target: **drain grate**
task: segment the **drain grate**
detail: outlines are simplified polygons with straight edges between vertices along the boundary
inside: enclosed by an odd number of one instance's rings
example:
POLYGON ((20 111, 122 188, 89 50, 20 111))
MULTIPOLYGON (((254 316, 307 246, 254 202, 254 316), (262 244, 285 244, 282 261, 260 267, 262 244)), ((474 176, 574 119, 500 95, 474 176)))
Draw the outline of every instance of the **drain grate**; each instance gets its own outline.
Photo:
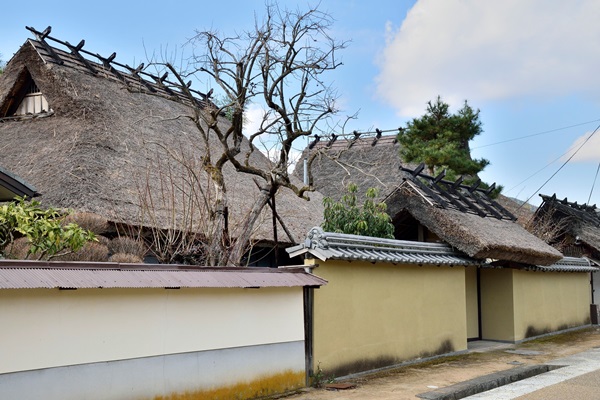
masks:
POLYGON ((420 398, 428 400, 457 400, 515 382, 545 373, 563 367, 554 365, 545 365, 531 365, 523 366, 487 375, 446 387, 416 395, 420 398))

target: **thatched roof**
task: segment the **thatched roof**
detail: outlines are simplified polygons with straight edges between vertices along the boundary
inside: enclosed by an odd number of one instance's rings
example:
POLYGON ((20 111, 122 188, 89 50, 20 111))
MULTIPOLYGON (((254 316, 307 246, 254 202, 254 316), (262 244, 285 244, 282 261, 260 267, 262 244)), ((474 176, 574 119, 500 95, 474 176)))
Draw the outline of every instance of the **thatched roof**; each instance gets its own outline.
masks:
MULTIPOLYGON (((402 163, 399 155, 399 145, 395 136, 381 136, 380 138, 370 137, 362 137, 356 140, 339 139, 330 144, 327 140, 322 140, 316 143, 311 149, 307 148, 303 151, 302 159, 315 155, 311 167, 313 178, 311 183, 316 190, 327 196, 338 199, 344 194, 346 186, 350 183, 358 184, 358 194, 363 194, 369 188, 377 188, 382 199, 397 187, 402 181, 401 166, 412 166, 412 164, 402 163)), ((303 172, 301 163, 297 163, 295 173, 300 178, 303 172)))
POLYGON ((600 211, 595 205, 579 204, 576 202, 569 202, 567 198, 561 200, 554 196, 540 195, 543 201, 536 213, 536 218, 543 218, 543 216, 548 215, 557 223, 559 223, 563 234, 567 234, 571 236, 573 240, 577 240, 591 248, 600 256, 600 211))
MULTIPOLYGON (((180 222, 192 215, 189 202, 192 197, 213 196, 213 189, 208 178, 201 171, 201 157, 206 151, 195 126, 185 117, 191 110, 177 98, 173 91, 161 88, 162 82, 150 83, 129 71, 114 72, 114 64, 104 64, 85 61, 93 66, 91 70, 74 52, 53 47, 62 64, 45 49, 41 40, 28 40, 7 64, 4 74, 0 76, 0 164, 35 186, 42 194, 41 200, 45 205, 96 213, 112 221, 132 225, 172 227, 174 219, 180 222), (29 80, 33 80, 46 99, 51 110, 37 115, 5 119, 29 80), (189 183, 195 180, 198 184, 193 186, 189 183)), ((311 227, 320 223, 322 215, 322 196, 317 193, 310 194, 311 202, 300 199, 289 190, 281 189, 276 198, 277 211, 296 240, 300 240, 311 227)), ((252 177, 236 172, 231 165, 226 165, 225 171, 229 200, 229 225, 234 236, 236 224, 248 212, 258 192, 252 177)), ((252 236, 256 240, 272 240, 271 213, 266 209, 263 222, 252 236)), ((207 218, 206 213, 196 208, 193 215, 194 227, 200 229, 207 218)), ((259 152, 254 152, 250 161, 267 166, 270 161, 259 152)), ((278 235, 281 242, 291 242, 281 230, 278 235)), ((219 123, 225 127, 228 122, 224 117, 219 123)), ((211 148, 219 149, 216 138, 211 148)))
POLYGON ((449 208, 445 209, 438 207, 436 203, 431 204, 425 195, 417 191, 414 187, 404 186, 389 197, 386 201, 390 215, 406 211, 417 220, 445 242, 474 258, 483 259, 487 258, 517 262, 535 265, 550 265, 562 258, 560 253, 530 233, 513 221, 495 218, 490 216, 482 217, 478 215, 449 208))
POLYGON ((412 177, 410 173, 402 171, 402 167, 414 170, 414 166, 403 165, 399 156, 399 146, 394 137, 383 136, 373 145, 373 138, 361 138, 351 145, 352 140, 338 140, 328 147, 326 142, 305 151, 305 155, 319 151, 312 166, 313 186, 327 196, 338 198, 343 194, 345 185, 350 181, 358 184, 360 193, 371 187, 380 188, 380 195, 387 205, 388 212, 395 223, 409 215, 443 241, 474 258, 483 259, 487 258, 536 265, 550 265, 563 257, 559 252, 528 232, 514 221, 514 216, 493 200, 483 191, 478 189, 471 192, 470 188, 450 182, 445 183, 448 193, 431 194, 423 185, 436 189, 442 181, 435 182, 432 176, 427 184, 421 184, 423 177, 412 177), (478 197, 470 200, 461 199, 472 195, 478 197), (459 189, 465 196, 456 194, 459 189))

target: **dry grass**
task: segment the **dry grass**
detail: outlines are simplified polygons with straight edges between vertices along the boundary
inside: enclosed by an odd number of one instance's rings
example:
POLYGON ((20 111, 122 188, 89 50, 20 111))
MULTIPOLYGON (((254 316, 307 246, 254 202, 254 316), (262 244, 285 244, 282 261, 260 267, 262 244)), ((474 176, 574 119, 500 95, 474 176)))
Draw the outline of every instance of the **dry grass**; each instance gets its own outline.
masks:
POLYGON ((143 263, 143 258, 133 254, 118 253, 111 255, 108 261, 112 262, 121 263, 143 263))
POLYGON ((524 342, 519 346, 526 347, 533 347, 537 345, 554 344, 560 345, 588 340, 591 337, 597 336, 600 330, 597 326, 589 326, 591 327, 580 329, 576 329, 563 333, 552 335, 552 334, 524 342))
POLYGON ((20 260, 29 258, 32 259, 38 259, 33 255, 28 256, 28 252, 31 247, 29 241, 25 236, 20 238, 16 239, 8 245, 5 249, 5 256, 10 259, 18 259, 20 260))
MULTIPOLYGON (((104 244, 94 241, 89 241, 80 250, 66 254, 49 258, 53 261, 92 261, 103 262, 108 261, 108 247, 104 244)), ((14 259, 27 259, 36 260, 39 258, 39 254, 28 254, 31 247, 29 240, 25 237, 21 237, 12 242, 6 249, 5 254, 7 258, 14 259)))
POLYGON ((76 224, 82 228, 90 231, 97 235, 103 234, 107 232, 109 228, 109 224, 106 218, 94 213, 86 212, 78 212, 66 216, 63 220, 64 224, 72 223, 76 224))
POLYGON ((104 236, 98 235, 97 234, 96 238, 98 241, 100 243, 108 247, 109 247, 111 241, 112 240, 104 236))
POLYGON ((85 244, 81 249, 75 252, 52 258, 52 261, 91 261, 104 262, 108 261, 109 253, 108 247, 100 242, 90 241, 85 244))
POLYGON ((124 237, 118 237, 111 240, 108 246, 109 250, 113 255, 120 254, 128 254, 137 256, 139 258, 143 259, 147 251, 147 247, 142 241, 138 240, 128 237, 122 236, 124 237))

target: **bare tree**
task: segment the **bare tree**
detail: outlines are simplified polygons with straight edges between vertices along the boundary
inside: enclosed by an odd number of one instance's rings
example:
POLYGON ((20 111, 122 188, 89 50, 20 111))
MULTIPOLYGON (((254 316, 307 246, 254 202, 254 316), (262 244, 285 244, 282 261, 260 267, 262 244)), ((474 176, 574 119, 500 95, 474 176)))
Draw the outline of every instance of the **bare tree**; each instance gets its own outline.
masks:
POLYGON ((549 210, 545 210, 540 213, 540 209, 522 224, 528 231, 563 253, 568 243, 565 233, 568 231, 568 228, 572 221, 571 217, 562 219, 554 218, 555 209, 552 206, 549 210))
POLYGON ((331 125, 330 118, 337 112, 335 104, 336 92, 324 81, 324 74, 341 66, 336 53, 345 47, 347 43, 335 41, 328 33, 333 21, 329 15, 314 8, 291 11, 274 4, 267 5, 264 20, 255 20, 255 30, 229 37, 213 31, 199 31, 190 42, 194 50, 188 68, 181 70, 169 62, 162 65, 175 76, 192 106, 192 113, 188 116, 196 126, 205 150, 201 160, 201 168, 210 178, 215 191, 211 214, 214 225, 213 232, 223 232, 223 236, 214 234, 208 246, 223 249, 221 257, 211 261, 223 265, 239 265, 248 246, 253 228, 264 208, 281 188, 288 188, 300 197, 305 197, 311 187, 294 185, 288 172, 292 146, 298 139, 325 130, 331 125), (231 233, 227 228, 228 197, 223 168, 230 162, 238 172, 254 176, 259 195, 242 223, 231 233), (244 112, 250 104, 260 105, 264 110, 258 129, 244 137, 244 112), (187 82, 192 75, 212 88, 206 100, 200 101, 195 98, 187 82), (266 146, 278 153, 265 164, 264 157, 253 157, 253 152, 264 151, 266 146), (214 89, 226 98, 217 106, 209 99, 214 89), (223 124, 224 115, 228 116, 230 123, 223 124), (229 246, 228 252, 222 247, 225 243, 229 246))

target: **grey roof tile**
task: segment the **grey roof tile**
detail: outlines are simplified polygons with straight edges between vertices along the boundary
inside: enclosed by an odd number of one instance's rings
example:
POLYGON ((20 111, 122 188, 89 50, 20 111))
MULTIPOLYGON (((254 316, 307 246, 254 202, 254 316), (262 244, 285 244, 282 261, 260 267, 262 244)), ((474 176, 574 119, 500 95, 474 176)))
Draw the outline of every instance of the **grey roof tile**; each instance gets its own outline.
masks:
POLYGON ((425 265, 478 265, 482 262, 469 257, 447 245, 439 243, 419 242, 385 239, 362 236, 328 232, 324 232, 320 227, 314 227, 308 234, 305 242, 297 246, 292 247, 287 250, 292 257, 308 253, 324 261, 328 259, 347 260, 355 260, 425 265))

